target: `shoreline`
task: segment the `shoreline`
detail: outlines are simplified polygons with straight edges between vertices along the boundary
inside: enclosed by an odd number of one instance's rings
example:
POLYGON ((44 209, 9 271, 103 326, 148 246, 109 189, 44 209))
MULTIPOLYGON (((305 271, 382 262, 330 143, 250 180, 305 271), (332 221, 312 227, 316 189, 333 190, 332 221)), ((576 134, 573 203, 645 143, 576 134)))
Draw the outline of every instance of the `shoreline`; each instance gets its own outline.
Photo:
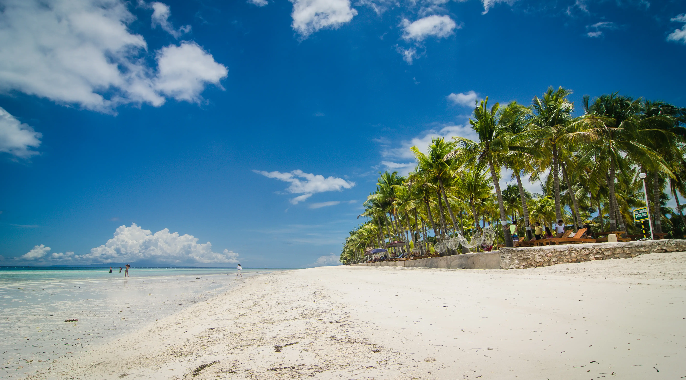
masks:
POLYGON ((686 338, 686 252, 646 254, 635 258, 595 261, 519 270, 458 270, 380 267, 327 267, 279 272, 246 279, 237 287, 104 345, 52 364, 50 370, 33 374, 29 379, 68 377, 88 379, 142 378, 205 379, 220 377, 272 379, 312 377, 326 379, 332 378, 455 379, 552 378, 581 379, 611 377, 624 379, 675 378, 686 376, 686 364, 682 360, 686 338))
POLYGON ((69 272, 44 279, 40 274, 35 279, 25 276, 18 280, 5 278, 0 289, 2 307, 0 311, 0 328, 3 338, 0 348, 2 363, 0 377, 10 379, 22 378, 28 374, 47 368, 53 363, 71 357, 77 357, 89 349, 106 344, 159 319, 176 313, 188 306, 223 293, 233 286, 234 278, 225 274, 209 273, 160 274, 125 278, 121 276, 95 276, 69 272))

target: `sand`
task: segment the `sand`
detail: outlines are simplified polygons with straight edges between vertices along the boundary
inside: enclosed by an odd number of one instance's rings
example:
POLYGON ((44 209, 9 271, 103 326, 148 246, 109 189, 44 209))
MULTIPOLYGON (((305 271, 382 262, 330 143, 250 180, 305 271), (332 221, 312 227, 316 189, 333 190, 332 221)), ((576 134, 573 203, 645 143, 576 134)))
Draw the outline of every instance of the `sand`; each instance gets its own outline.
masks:
POLYGON ((51 367, 28 378, 35 379, 69 378, 82 379, 216 379, 295 379, 311 377, 321 379, 611 379, 678 379, 686 377, 686 253, 657 253, 630 259, 599 261, 523 270, 449 270, 412 268, 330 267, 278 272, 242 280, 238 287, 139 329, 110 343, 52 363, 51 367))
MULTIPOLYGON (((79 278, 78 273, 71 278, 53 278, 18 282, 4 281, 0 289, 0 326, 0 379, 18 379, 38 370, 49 367, 51 362, 77 356, 93 347, 108 343, 155 320, 172 315, 191 305, 217 296, 226 292, 235 282, 235 275, 202 273, 202 275, 165 275, 125 278, 123 274, 97 278, 79 278)), ((133 270, 134 274, 139 275, 139 270, 133 270)))

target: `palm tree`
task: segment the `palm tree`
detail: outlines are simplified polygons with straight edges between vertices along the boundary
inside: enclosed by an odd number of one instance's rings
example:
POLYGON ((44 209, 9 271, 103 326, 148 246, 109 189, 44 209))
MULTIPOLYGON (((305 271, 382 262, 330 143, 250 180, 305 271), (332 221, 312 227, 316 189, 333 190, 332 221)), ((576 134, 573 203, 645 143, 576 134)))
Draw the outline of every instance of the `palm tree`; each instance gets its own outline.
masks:
POLYGON ((417 172, 425 177, 425 183, 435 189, 439 211, 439 215, 443 232, 447 232, 447 229, 444 217, 443 202, 447 207, 448 211, 454 226, 457 228, 458 224, 453 213, 448 201, 445 185, 453 182, 452 171, 450 165, 454 159, 447 155, 454 150, 454 144, 446 141, 442 138, 435 138, 429 147, 428 155, 423 153, 415 146, 410 149, 413 151, 418 162, 417 172))
POLYGON ((513 244, 509 229, 509 224, 506 217, 502 194, 500 188, 499 181, 499 177, 496 171, 496 167, 498 156, 508 149, 503 136, 505 131, 498 125, 498 116, 499 104, 495 103, 489 110, 488 105, 488 96, 474 109, 474 119, 469 120, 473 130, 478 134, 480 142, 478 149, 480 150, 479 159, 488 163, 497 197, 502 230, 504 235, 505 245, 509 247, 513 247, 513 244))
MULTIPOLYGON (((686 161, 683 155, 679 150, 678 145, 679 140, 683 142, 686 135, 686 128, 681 127, 679 123, 686 123, 686 108, 679 108, 663 102, 656 102, 646 101, 642 104, 644 111, 638 129, 642 135, 644 144, 657 153, 669 163, 671 173, 670 177, 674 177, 673 173, 686 166, 686 161)), ((661 170, 660 166, 649 165, 653 162, 648 160, 647 166, 652 172, 652 187, 653 197, 651 209, 653 213, 654 228, 657 233, 662 232, 661 223, 660 197, 662 193, 661 178, 661 170)))
POLYGON ((567 136, 570 131, 569 129, 572 119, 573 104, 567 98, 572 92, 561 87, 555 90, 550 86, 542 98, 534 97, 532 102, 532 106, 535 114, 531 121, 533 134, 538 141, 539 145, 543 147, 551 157, 551 171, 553 178, 555 209, 556 219, 562 219, 562 212, 560 196, 560 188, 559 169, 561 149, 564 144, 567 136))
POLYGON ((618 220, 620 230, 626 231, 616 195, 615 184, 617 169, 626 174, 630 171, 628 158, 651 167, 658 167, 667 172, 671 173, 664 160, 640 140, 641 136, 645 137, 654 131, 653 127, 639 131, 641 125, 647 125, 657 121, 657 118, 641 118, 642 105, 640 100, 634 100, 629 97, 619 96, 615 93, 610 95, 602 95, 589 105, 589 96, 584 97, 584 106, 587 114, 579 121, 585 128, 572 134, 574 138, 588 143, 583 145, 587 155, 591 153, 600 159, 607 161, 609 167, 607 178, 609 193, 610 219, 610 229, 616 229, 618 220))
POLYGON ((513 175, 516 179, 525 227, 528 239, 532 238, 529 213, 527 205, 527 197, 522 184, 521 175, 522 170, 529 173, 533 172, 532 162, 540 155, 538 149, 532 148, 529 142, 532 136, 528 133, 528 128, 530 121, 531 110, 528 108, 513 101, 506 106, 500 117, 500 124, 507 133, 505 137, 509 139, 509 151, 503 159, 504 164, 513 171, 513 175))

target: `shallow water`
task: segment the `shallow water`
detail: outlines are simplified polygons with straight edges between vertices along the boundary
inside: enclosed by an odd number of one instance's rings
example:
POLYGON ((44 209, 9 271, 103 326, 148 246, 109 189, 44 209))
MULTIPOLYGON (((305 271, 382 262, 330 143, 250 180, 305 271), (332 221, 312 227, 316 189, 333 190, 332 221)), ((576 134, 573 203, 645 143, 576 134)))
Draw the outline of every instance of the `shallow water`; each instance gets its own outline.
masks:
MULTIPOLYGON (((198 302, 206 300, 224 292, 238 282, 235 269, 201 268, 132 268, 128 279, 116 269, 111 275, 109 269, 77 268, 62 269, 46 268, 0 268, 0 375, 0 379, 20 378, 27 374, 50 365, 53 360, 74 355, 90 346, 104 343, 198 302)), ((242 274, 246 277, 269 271, 244 269, 242 274)))

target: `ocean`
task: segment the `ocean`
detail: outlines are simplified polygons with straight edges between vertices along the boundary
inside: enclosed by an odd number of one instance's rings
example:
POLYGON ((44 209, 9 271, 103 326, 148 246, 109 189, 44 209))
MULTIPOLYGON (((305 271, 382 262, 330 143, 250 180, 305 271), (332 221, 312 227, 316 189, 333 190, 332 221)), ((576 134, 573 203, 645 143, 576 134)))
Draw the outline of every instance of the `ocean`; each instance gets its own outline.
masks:
MULTIPOLYGON (((236 277, 237 269, 230 268, 130 268, 130 277, 124 278, 124 270, 119 274, 119 267, 113 267, 113 273, 109 273, 109 268, 86 268, 0 267, 0 378, 5 379, 21 378, 39 369, 48 368, 54 360, 75 355, 93 345, 103 344, 181 310, 196 303, 205 301, 224 292, 240 283, 241 279, 236 277)), ((243 277, 249 277, 269 272, 273 269, 243 269, 243 277)))

